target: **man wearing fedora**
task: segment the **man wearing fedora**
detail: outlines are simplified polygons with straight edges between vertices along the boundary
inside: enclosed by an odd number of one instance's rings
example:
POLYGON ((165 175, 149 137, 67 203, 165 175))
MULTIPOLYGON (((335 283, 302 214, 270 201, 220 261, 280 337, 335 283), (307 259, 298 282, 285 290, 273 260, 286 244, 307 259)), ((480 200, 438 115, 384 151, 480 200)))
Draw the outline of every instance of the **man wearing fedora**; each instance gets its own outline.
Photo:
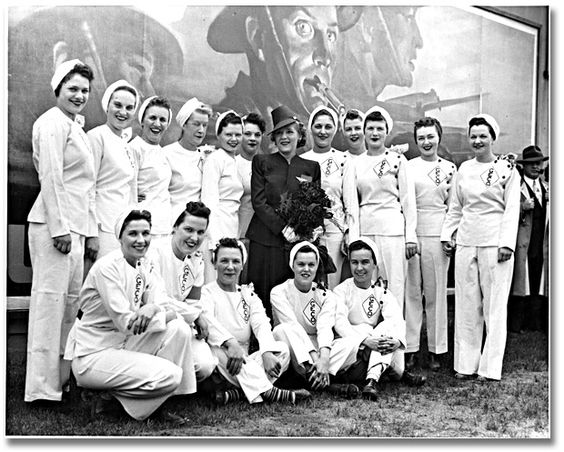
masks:
MULTIPOLYGON (((226 89, 226 96, 214 109, 221 110, 230 108, 240 112, 258 111, 265 119, 270 117, 270 111, 280 105, 287 105, 304 123, 311 110, 320 105, 328 105, 330 101, 323 87, 330 87, 335 66, 335 52, 339 34, 352 26, 358 19, 360 9, 354 7, 320 6, 227 6, 219 13, 208 29, 207 41, 216 52, 231 54, 246 53, 249 66, 249 74, 240 72, 234 86, 226 89)), ((272 124, 267 124, 267 128, 271 128, 272 124)))
POLYGON ((538 146, 530 145, 523 150, 521 159, 516 160, 522 167, 521 195, 519 225, 515 255, 515 261, 511 295, 508 310, 508 330, 517 332, 526 329, 547 331, 548 323, 548 294, 542 287, 547 285, 542 283, 548 276, 546 259, 544 255, 548 245, 548 186, 540 177, 543 172, 544 161, 548 160, 538 146))

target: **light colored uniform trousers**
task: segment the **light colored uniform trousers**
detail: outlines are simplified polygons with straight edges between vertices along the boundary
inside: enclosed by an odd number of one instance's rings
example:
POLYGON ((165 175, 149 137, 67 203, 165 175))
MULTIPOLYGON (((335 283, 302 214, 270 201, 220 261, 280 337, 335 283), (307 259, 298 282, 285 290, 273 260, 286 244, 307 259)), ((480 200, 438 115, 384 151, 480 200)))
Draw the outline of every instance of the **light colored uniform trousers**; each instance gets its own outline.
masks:
POLYGON ((454 370, 462 374, 471 375, 476 373, 485 377, 497 380, 501 379, 502 367, 507 334, 507 306, 514 263, 513 256, 507 261, 498 264, 498 247, 474 247, 457 245, 455 260, 455 321, 454 344, 454 370), (484 323, 486 328, 486 339, 482 351, 482 342, 484 323))
POLYGON ((213 354, 210 347, 206 341, 195 338, 196 331, 192 328, 192 345, 193 358, 197 382, 200 382, 211 376, 218 363, 217 359, 213 354))
POLYGON ((428 349, 431 353, 438 354, 446 353, 448 349, 448 339, 447 335, 448 323, 447 289, 448 269, 450 260, 443 251, 440 237, 436 236, 419 236, 420 255, 416 255, 408 260, 405 305, 406 335, 407 343, 406 352, 410 353, 417 352, 420 348, 420 336, 423 319, 423 294, 425 297, 425 308, 428 349))
POLYGON ((169 396, 195 393, 196 385, 192 355, 190 327, 182 320, 176 319, 169 322, 165 331, 129 336, 122 349, 111 348, 73 359, 71 366, 79 387, 109 391, 121 403, 128 414, 135 419, 142 420, 151 415, 169 396))
POLYGON ((111 232, 106 232, 99 229, 98 231, 99 245, 99 249, 98 253, 97 258, 98 259, 115 250, 121 247, 120 241, 116 238, 115 233, 111 232))
MULTIPOLYGON (((276 340, 284 342, 289 347, 292 368, 302 377, 306 377, 306 370, 303 364, 305 362, 311 362, 310 352, 312 343, 317 351, 319 348, 316 336, 308 336, 311 342, 310 344, 303 340, 303 332, 296 332, 293 325, 284 323, 276 326, 273 330, 273 335, 276 340)), ((358 344, 355 338, 346 337, 334 339, 331 345, 329 364, 329 373, 334 376, 341 370, 345 370, 355 363, 357 359, 358 344)))
MULTIPOLYGON (((398 349, 392 353, 383 355, 379 352, 373 350, 370 352, 367 370, 367 379, 379 380, 383 372, 389 367, 391 371, 389 376, 393 379, 399 380, 402 376, 404 371, 404 366, 403 351, 398 349)), ((379 337, 383 335, 388 336, 393 336, 393 333, 386 327, 384 323, 380 323, 374 327, 368 324, 350 325, 363 336, 370 336, 379 337)))
POLYGON ((341 251, 341 247, 343 239, 343 234, 339 232, 330 232, 320 236, 320 243, 326 247, 329 255, 333 261, 337 270, 333 273, 328 274, 327 277, 328 288, 332 290, 340 283, 342 268, 344 260, 344 256, 341 251))
MULTIPOLYGON (((398 302, 402 313, 404 312, 405 287, 406 283, 407 263, 405 256, 405 236, 392 236, 368 235, 367 237, 371 239, 376 243, 378 252, 377 261, 377 277, 381 277, 388 281, 388 287, 398 302)), ((397 361, 402 364, 399 366, 404 369, 404 350, 397 350, 397 361)))
POLYGON ((26 376, 24 401, 29 402, 40 399, 58 401, 62 400, 62 387, 70 378, 70 361, 62 359, 69 332, 73 325, 78 311, 78 296, 82 284, 84 241, 84 237, 71 232, 71 251, 67 254, 60 253, 53 245, 53 241, 46 224, 29 223, 29 245, 33 271, 32 289, 30 301, 28 331, 26 376))
MULTIPOLYGON (((263 366, 262 355, 259 350, 251 355, 246 357, 246 361, 242 366, 238 375, 234 376, 227 370, 227 363, 228 359, 224 349, 214 346, 211 348, 213 355, 217 358, 219 362, 217 367, 222 376, 230 383, 242 389, 249 403, 257 403, 263 401, 261 394, 272 388, 277 378, 273 378, 266 374, 263 366)), ((286 344, 281 342, 275 342, 277 350, 272 352, 281 360, 281 370, 279 374, 280 376, 288 369, 290 361, 290 353, 286 344)))

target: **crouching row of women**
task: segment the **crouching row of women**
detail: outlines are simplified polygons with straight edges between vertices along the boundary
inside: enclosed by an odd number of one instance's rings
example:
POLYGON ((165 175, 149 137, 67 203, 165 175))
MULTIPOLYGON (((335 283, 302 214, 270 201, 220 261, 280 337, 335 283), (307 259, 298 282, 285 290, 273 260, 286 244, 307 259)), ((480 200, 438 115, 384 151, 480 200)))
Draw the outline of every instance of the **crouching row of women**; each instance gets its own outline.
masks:
POLYGON ((310 392, 324 389, 347 396, 360 395, 360 387, 349 383, 360 370, 362 376, 355 379, 366 380, 362 393, 369 399, 377 398, 377 383, 386 368, 395 380, 403 377, 409 384, 420 385, 425 379, 405 372, 393 360, 405 347, 405 323, 397 302, 391 293, 371 280, 376 263, 376 248, 370 239, 361 239, 350 245, 351 270, 354 276, 331 292, 313 282, 319 261, 318 249, 307 241, 293 246, 289 263, 295 276, 272 290, 271 299, 275 326, 273 330, 262 303, 250 285, 239 286, 238 279, 247 257, 244 245, 236 239, 222 238, 213 251, 217 280, 202 287, 204 266, 200 247, 208 226, 210 210, 201 202, 190 202, 175 223, 170 243, 159 242, 149 250, 151 238, 151 214, 147 211, 134 210, 125 212, 118 218, 114 231, 122 247, 98 260, 91 269, 80 292, 79 303, 81 312, 70 332, 64 358, 70 360, 78 386, 100 391, 94 402, 95 412, 103 412, 117 400, 131 417, 141 420, 159 412, 166 419, 183 424, 184 419, 163 409, 162 405, 170 396, 192 394, 198 390, 210 393, 217 404, 225 404, 237 399, 247 399, 249 403, 266 402, 295 402, 312 397, 310 392), (290 368, 307 389, 281 389, 273 385, 290 368), (258 340, 258 350, 252 353, 251 334, 258 340))

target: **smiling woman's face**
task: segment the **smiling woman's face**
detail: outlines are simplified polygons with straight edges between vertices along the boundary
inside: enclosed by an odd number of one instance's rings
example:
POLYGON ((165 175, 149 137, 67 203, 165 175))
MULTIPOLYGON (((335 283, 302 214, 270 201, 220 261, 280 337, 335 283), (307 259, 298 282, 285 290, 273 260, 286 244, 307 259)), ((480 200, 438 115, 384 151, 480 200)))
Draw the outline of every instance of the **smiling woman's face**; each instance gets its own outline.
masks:
POLYGON ((133 121, 136 108, 136 99, 134 94, 129 91, 123 89, 119 89, 112 94, 108 105, 107 118, 107 122, 110 127, 115 130, 122 130, 130 126, 133 121))
POLYGON ((296 152, 297 146, 299 139, 299 135, 298 126, 295 122, 282 128, 274 133, 274 142, 279 152, 285 155, 290 155, 296 152))
POLYGON ((148 221, 141 219, 143 220, 132 220, 126 225, 120 237, 121 249, 126 260, 129 264, 134 266, 138 259, 144 257, 149 247, 151 239, 151 227, 148 221))
POLYGON ((223 289, 235 287, 239 279, 239 276, 243 268, 242 253, 238 248, 233 248, 223 247, 218 250, 215 265, 217 272, 217 282, 223 289))

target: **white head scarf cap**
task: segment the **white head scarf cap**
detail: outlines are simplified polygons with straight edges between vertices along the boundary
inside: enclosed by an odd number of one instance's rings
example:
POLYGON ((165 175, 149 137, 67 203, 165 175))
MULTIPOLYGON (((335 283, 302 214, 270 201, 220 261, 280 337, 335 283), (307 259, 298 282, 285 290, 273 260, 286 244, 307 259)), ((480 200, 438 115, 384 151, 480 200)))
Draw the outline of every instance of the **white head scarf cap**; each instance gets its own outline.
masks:
POLYGON ((219 126, 221 122, 227 114, 232 113, 236 114, 238 116, 236 112, 233 110, 227 110, 219 115, 216 121, 215 126, 215 133, 217 138, 218 134, 219 126))
MULTIPOLYGON (((138 119, 140 124, 142 124, 143 118, 144 115, 149 103, 154 99, 155 99, 159 96, 154 95, 146 99, 145 100, 141 105, 138 112, 138 119)), ((169 114, 168 122, 167 123, 167 127, 169 126, 172 120, 172 112, 170 108, 168 108, 169 114)))
POLYGON ((339 125, 339 117, 337 113, 338 112, 336 112, 330 108, 323 105, 320 105, 313 110, 309 117, 308 124, 308 130, 312 131, 311 130, 313 123, 313 121, 317 114, 321 111, 328 112, 331 117, 333 121, 335 128, 337 129, 339 125))
POLYGON ((376 112, 380 112, 381 114, 384 118, 386 122, 388 130, 387 133, 390 134, 393 128, 393 121, 389 113, 383 108, 379 106, 374 106, 367 111, 366 111, 364 115, 363 126, 363 130, 365 129, 365 125, 366 119, 369 115, 371 113, 376 112))
MULTIPOLYGON (((247 260, 248 256, 248 254, 245 245, 240 240, 236 240, 237 244, 237 246, 241 252, 242 256, 242 263, 244 266, 247 260)), ((214 260, 217 256, 217 251, 220 247, 220 243, 218 242, 215 247, 214 260)))
POLYGON ((295 258, 296 254, 303 248, 305 247, 309 248, 315 253, 317 258, 317 261, 319 264, 320 258, 319 252, 316 246, 311 243, 307 241, 302 241, 293 246, 293 247, 290 252, 289 261, 289 265, 292 269, 295 258))
POLYGON ((118 240, 120 239, 120 233, 123 226, 125 220, 127 216, 131 213, 132 209, 128 208, 120 213, 117 218, 116 221, 114 228, 115 235, 118 240))
POLYGON ((499 125, 496 120, 492 116, 488 114, 482 113, 471 117, 469 120, 469 123, 472 119, 476 118, 480 118, 486 121, 494 131, 495 135, 494 141, 498 139, 500 135, 500 129, 499 125))
POLYGON ((346 116, 349 112, 353 111, 358 113, 362 124, 363 122, 364 124, 365 115, 363 112, 357 109, 349 109, 345 114, 340 117, 341 123, 340 122, 341 128, 341 130, 344 132, 346 116))
POLYGON ((135 96, 135 108, 138 106, 140 99, 137 89, 128 82, 122 79, 115 82, 108 86, 103 95, 101 102, 102 107, 105 113, 108 109, 110 100, 114 92, 121 88, 127 87, 133 89, 135 96))
MULTIPOLYGON (((130 206, 119 214, 116 220, 116 222, 114 227, 114 231, 115 235, 118 240, 120 239, 120 233, 123 227, 125 220, 130 213, 135 210, 141 210, 134 207, 130 206)), ((150 212, 145 209, 142 209, 141 212, 150 212)))
POLYGON ((78 59, 72 59, 74 60, 69 60, 62 63, 57 67, 51 80, 51 85, 53 92, 54 92, 61 82, 70 71, 78 64, 84 65, 84 63, 78 59))
MULTIPOLYGON (((375 242, 369 238, 367 237, 360 237, 356 240, 362 242, 366 244, 372 251, 374 255, 375 264, 377 264, 378 248, 375 242)), ((349 259, 351 254, 349 250, 349 259)), ((354 242, 355 241, 351 242, 354 243, 354 242)))
POLYGON ((200 101, 195 97, 193 97, 184 104, 179 111, 176 116, 176 121, 178 125, 182 128, 190 117, 194 112, 194 111, 198 109, 209 110, 209 107, 200 101))

